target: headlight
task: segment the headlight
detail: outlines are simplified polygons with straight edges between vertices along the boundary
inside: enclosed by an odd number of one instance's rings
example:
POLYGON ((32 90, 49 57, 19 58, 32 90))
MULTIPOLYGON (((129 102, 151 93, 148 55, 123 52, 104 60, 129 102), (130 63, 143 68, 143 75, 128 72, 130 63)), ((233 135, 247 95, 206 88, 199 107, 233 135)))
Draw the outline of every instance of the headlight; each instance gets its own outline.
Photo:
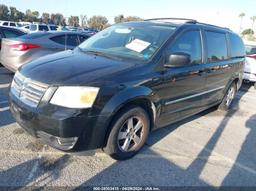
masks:
POLYGON ((62 87, 58 87, 58 88, 54 94, 50 102, 52 104, 61 106, 69 108, 91 108, 95 100, 99 90, 99 88, 95 87, 74 87, 64 86, 62 87))

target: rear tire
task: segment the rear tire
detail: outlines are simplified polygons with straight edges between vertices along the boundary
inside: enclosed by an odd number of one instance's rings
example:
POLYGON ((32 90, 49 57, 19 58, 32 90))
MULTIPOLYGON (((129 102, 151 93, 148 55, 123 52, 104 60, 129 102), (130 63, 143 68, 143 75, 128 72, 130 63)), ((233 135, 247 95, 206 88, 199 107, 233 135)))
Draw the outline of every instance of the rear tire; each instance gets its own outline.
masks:
POLYGON ((119 114, 115 117, 113 122, 111 126, 112 128, 108 138, 107 144, 105 148, 103 148, 104 152, 111 156, 114 160, 125 160, 130 158, 137 154, 141 148, 142 148, 146 141, 149 133, 150 127, 150 122, 149 117, 147 113, 143 108, 136 106, 131 106, 119 112, 119 114))
POLYGON ((237 91, 236 84, 237 83, 233 82, 228 89, 220 105, 219 104, 219 109, 221 110, 228 111, 232 102, 234 99, 237 91))
POLYGON ((256 89, 256 81, 254 84, 254 89, 256 89))

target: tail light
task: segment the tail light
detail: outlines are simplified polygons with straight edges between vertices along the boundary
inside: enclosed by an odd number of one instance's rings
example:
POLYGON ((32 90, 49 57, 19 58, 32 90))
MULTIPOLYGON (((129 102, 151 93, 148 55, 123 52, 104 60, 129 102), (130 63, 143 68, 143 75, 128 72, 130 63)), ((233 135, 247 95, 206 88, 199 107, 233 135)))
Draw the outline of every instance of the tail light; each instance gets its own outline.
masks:
POLYGON ((39 48, 41 47, 39 45, 31 44, 23 43, 21 44, 14 44, 9 46, 14 50, 21 51, 25 51, 30 49, 39 48))
POLYGON ((256 59, 256 54, 252 55, 247 55, 247 57, 256 59))

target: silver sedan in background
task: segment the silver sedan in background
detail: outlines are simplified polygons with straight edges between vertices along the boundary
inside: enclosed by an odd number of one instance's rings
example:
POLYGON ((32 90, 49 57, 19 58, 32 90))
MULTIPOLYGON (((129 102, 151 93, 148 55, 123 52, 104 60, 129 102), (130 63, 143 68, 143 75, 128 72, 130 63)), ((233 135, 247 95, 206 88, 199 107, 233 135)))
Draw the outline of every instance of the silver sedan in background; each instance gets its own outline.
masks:
POLYGON ((33 33, 21 36, 17 38, 7 39, 2 39, 2 49, 0 55, 0 62, 4 66, 11 71, 15 72, 21 65, 26 64, 42 56, 70 49, 73 49, 85 40, 91 36, 85 33, 64 31, 66 32, 43 32, 33 33))

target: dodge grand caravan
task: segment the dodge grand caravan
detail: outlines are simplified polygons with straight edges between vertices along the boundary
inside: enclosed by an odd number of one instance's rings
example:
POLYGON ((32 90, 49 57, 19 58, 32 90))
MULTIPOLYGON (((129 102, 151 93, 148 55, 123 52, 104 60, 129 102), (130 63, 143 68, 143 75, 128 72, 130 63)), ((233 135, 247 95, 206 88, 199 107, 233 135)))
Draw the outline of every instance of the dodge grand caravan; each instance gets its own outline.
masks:
POLYGON ((65 151, 90 150, 101 148, 114 159, 121 160, 127 159, 135 155, 142 147, 151 131, 167 125, 217 105, 224 110, 228 109, 237 91, 241 85, 245 59, 244 45, 239 36, 228 29, 198 22, 194 20, 175 20, 171 19, 154 19, 136 22, 131 22, 114 25, 100 32, 73 50, 65 51, 40 58, 18 69, 14 77, 10 91, 10 108, 18 124, 33 136, 58 149, 65 151))

